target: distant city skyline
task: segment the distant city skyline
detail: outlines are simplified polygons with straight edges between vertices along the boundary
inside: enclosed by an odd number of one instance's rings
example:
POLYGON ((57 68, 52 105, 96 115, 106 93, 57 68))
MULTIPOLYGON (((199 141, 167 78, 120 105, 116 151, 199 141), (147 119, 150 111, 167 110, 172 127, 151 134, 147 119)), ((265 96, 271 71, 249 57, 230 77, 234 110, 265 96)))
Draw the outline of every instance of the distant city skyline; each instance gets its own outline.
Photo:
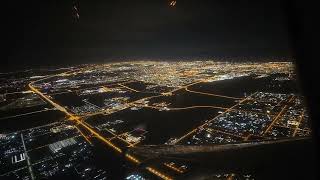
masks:
POLYGON ((0 146, 0 178, 23 179, 55 179, 59 177, 77 179, 107 178, 116 179, 159 179, 170 180, 188 177, 195 180, 197 176, 208 177, 225 177, 225 179, 241 179, 250 178, 257 179, 289 177, 304 177, 311 180, 310 156, 311 156, 309 145, 312 129, 304 97, 299 90, 294 64, 290 62, 246 62, 186 61, 134 61, 79 65, 70 67, 33 70, 0 74, 0 146), (235 172, 233 167, 240 169, 235 172))

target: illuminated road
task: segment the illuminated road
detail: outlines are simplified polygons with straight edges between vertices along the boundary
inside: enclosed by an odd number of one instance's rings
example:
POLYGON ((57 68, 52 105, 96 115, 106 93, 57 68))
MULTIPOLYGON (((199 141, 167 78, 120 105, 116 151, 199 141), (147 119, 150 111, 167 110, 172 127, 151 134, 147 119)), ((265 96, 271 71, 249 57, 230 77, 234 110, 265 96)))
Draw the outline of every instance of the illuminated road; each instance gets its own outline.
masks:
MULTIPOLYGON (((267 134, 266 133, 270 131, 270 130, 273 126, 280 118, 286 111, 288 107, 288 105, 285 105, 275 118, 273 120, 271 123, 262 134, 263 135, 267 134)), ((290 101, 289 99, 288 103, 292 102, 292 100, 293 100, 295 96, 291 96, 290 101)))
POLYGON ((184 86, 182 86, 178 88, 171 91, 167 92, 167 94, 171 94, 179 90, 184 89, 190 86, 203 82, 207 81, 205 80, 200 80, 195 82, 194 82, 190 84, 188 84, 184 86))
POLYGON ((28 169, 32 180, 36 179, 35 178, 33 173, 32 166, 30 160, 30 158, 26 149, 25 143, 24 140, 22 132, 21 135, 21 139, 24 151, 25 156, 27 161, 28 169))
MULTIPOLYGON (((158 97, 169 96, 173 93, 179 90, 184 89, 193 93, 203 94, 206 95, 220 97, 238 100, 245 100, 242 98, 238 98, 227 96, 220 95, 216 94, 204 93, 193 91, 188 90, 187 88, 190 86, 203 82, 207 81, 205 80, 200 80, 194 82, 178 88, 168 92, 163 93, 159 95, 156 95, 147 97, 124 104, 122 108, 118 110, 114 111, 112 111, 112 113, 124 110, 128 108, 130 108, 145 100, 147 100, 158 97)), ((200 108, 204 108, 208 107, 226 110, 230 109, 228 108, 216 106, 188 106, 190 107, 172 108, 167 108, 170 110, 180 110, 187 109, 200 108)), ((101 114, 105 114, 105 113, 109 114, 109 110, 107 109, 108 110, 100 111, 98 112, 85 114, 84 117, 87 117, 96 115, 101 114)), ((118 83, 118 85, 135 92, 142 92, 124 85, 122 84, 124 83, 118 83)), ((159 109, 159 107, 153 106, 147 105, 149 106, 144 106, 147 107, 157 109, 159 109)), ((133 82, 131 81, 127 81, 129 82, 124 82, 126 83, 133 82)))
MULTIPOLYGON (((166 109, 171 111, 171 110, 175 111, 173 110, 182 110, 189 109, 204 108, 211 108, 220 109, 227 110, 228 108, 221 107, 217 106, 190 106, 186 107, 166 107, 166 109)), ((163 109, 162 107, 152 106, 148 105, 146 106, 142 106, 144 107, 156 109, 160 109, 159 110, 163 109)))
POLYGON ((210 134, 212 130, 213 131, 217 132, 231 136, 242 138, 246 138, 246 137, 238 135, 234 133, 231 133, 219 130, 215 129, 210 129, 212 128, 209 129, 210 131, 207 130, 207 127, 206 129, 210 134))
MULTIPOLYGON (((57 109, 66 114, 69 118, 69 120, 72 120, 76 122, 76 123, 81 125, 90 132, 96 136, 96 137, 104 142, 109 145, 117 151, 120 152, 122 152, 123 151, 119 148, 115 146, 110 142, 103 137, 101 136, 95 131, 93 129, 82 122, 80 117, 69 112, 63 107, 60 105, 54 102, 38 90, 32 86, 33 84, 34 83, 38 81, 34 81, 28 84, 29 88, 35 93, 37 94, 52 105, 57 109)), ((52 77, 54 77, 53 75, 52 77)), ((44 79, 40 79, 42 80, 44 79)), ((85 136, 84 138, 86 138, 85 136)))
POLYGON ((181 170, 178 168, 172 165, 167 163, 163 163, 165 166, 181 174, 185 172, 186 171, 181 170))
POLYGON ((240 100, 244 98, 239 98, 235 97, 227 96, 215 94, 202 92, 190 90, 189 91, 188 87, 185 87, 185 90, 192 93, 198 94, 211 96, 218 97, 227 98, 229 99, 240 100))
MULTIPOLYGON (((125 109, 139 114, 143 111, 153 112, 164 111, 159 113, 167 116, 173 114, 184 115, 184 110, 191 112, 198 110, 202 112, 209 111, 210 118, 205 119, 205 122, 201 119, 191 128, 175 137, 171 137, 167 142, 173 142, 173 152, 178 153, 174 148, 181 148, 180 144, 202 130, 204 137, 208 132, 214 136, 218 135, 221 140, 244 141, 249 144, 256 139, 270 139, 254 134, 258 132, 268 130, 277 125, 282 116, 291 105, 279 102, 278 96, 270 96, 264 92, 253 98, 240 96, 232 97, 222 90, 221 95, 197 87, 205 83, 246 76, 251 78, 251 74, 257 74, 261 79, 277 72, 287 74, 291 72, 291 64, 261 63, 238 64, 230 63, 213 63, 209 61, 184 63, 180 62, 174 63, 166 62, 166 64, 142 61, 137 63, 133 62, 75 66, 64 70, 68 73, 53 72, 59 74, 34 77, 30 79, 26 78, 24 82, 33 81, 28 84, 31 91, 39 96, 44 101, 65 114, 63 120, 70 120, 75 127, 72 132, 76 133, 77 137, 85 140, 91 144, 98 141, 107 147, 111 147, 115 151, 122 154, 128 161, 138 165, 137 169, 145 167, 147 171, 163 179, 172 179, 185 171, 183 178, 189 175, 189 166, 192 171, 196 171, 196 166, 185 164, 181 164, 173 160, 169 161, 164 158, 160 160, 160 164, 147 164, 145 158, 137 154, 129 154, 124 152, 128 149, 139 148, 150 143, 149 137, 153 139, 153 134, 144 136, 150 129, 148 121, 145 125, 144 119, 130 122, 128 128, 126 118, 135 118, 135 115, 127 114, 128 111, 116 113, 125 109), (172 101, 178 100, 176 96, 181 94, 207 99, 218 100, 219 104, 202 101, 189 104, 172 103, 172 101), (224 121, 216 122, 223 126, 216 127, 216 123, 208 124, 230 115, 231 120, 227 128, 224 121), (115 117, 124 118, 124 125, 120 122, 105 122, 110 118, 115 119, 115 117), (277 109, 275 113, 268 111, 264 113, 269 107, 277 109), (265 97, 269 98, 261 106, 259 101, 263 101, 265 97), (239 129, 233 134, 229 127, 239 129), (142 89, 137 87, 137 83, 147 87, 142 89), (237 123, 243 120, 251 123, 241 122, 241 130, 237 123), (145 131, 136 131, 138 127, 142 127, 145 131), (143 126, 135 125, 143 120, 143 126), (277 102, 279 106, 274 107, 272 102, 277 102), (47 92, 47 84, 52 84, 47 92), (53 95, 71 93, 66 95, 54 96, 53 95), (154 87, 156 92, 150 92, 154 87), (86 103, 76 103, 79 100, 86 103), (131 79, 135 83, 128 83, 131 79), (103 101, 109 99, 111 103, 103 101), (115 116, 108 116, 116 112, 115 116), (251 120, 255 120, 252 127, 251 120), (155 109, 150 111, 147 107, 155 109), (102 116, 91 117, 98 114, 102 116), (91 101, 82 100, 86 98, 91 101), (267 115, 261 117, 259 114, 267 115), (78 109, 73 111, 73 107, 78 109), (176 137, 176 142, 172 141, 176 137)), ((299 136, 307 132, 307 127, 295 126, 305 122, 304 118, 297 116, 303 111, 298 110, 294 112, 295 122, 290 125, 290 135, 299 136)), ((193 155, 186 158, 181 158, 182 162, 187 162, 193 155)), ((158 146, 158 150, 162 152, 169 150, 158 146)), ((228 173, 227 179, 232 178, 234 174, 228 173)), ((229 85, 224 87, 229 91, 233 90, 229 85)), ((285 95, 284 102, 288 101, 290 96, 285 95)), ((260 92, 267 89, 262 89, 256 84, 260 92)), ((165 128, 173 128, 169 123, 165 128)), ((188 153, 184 146, 181 150, 188 153)), ((200 112, 195 120, 202 116, 200 112)), ((198 150, 203 151, 199 145, 198 150)), ((28 140, 25 135, 25 143, 28 140)), ((199 142, 203 142, 200 137, 199 142)), ((212 140, 209 135, 208 139, 212 140)), ((296 103, 300 105, 300 101, 296 103)))
POLYGON ((36 111, 31 112, 22 114, 15 115, 13 116, 9 116, 0 118, 0 120, 12 118, 19 117, 27 115, 34 114, 42 112, 51 111, 56 109, 54 108, 50 108, 52 109, 47 109, 36 111))
POLYGON ((86 135, 75 125, 74 127, 75 127, 78 131, 85 139, 91 146, 92 144, 92 143, 86 135))
MULTIPOLYGON (((54 102, 38 90, 34 87, 33 88, 33 83, 40 81, 39 79, 38 81, 34 81, 29 83, 28 85, 30 89, 52 105, 57 109, 66 114, 69 118, 69 120, 75 121, 77 124, 81 125, 96 137, 106 144, 110 147, 111 147, 118 152, 121 153, 123 152, 120 148, 116 146, 98 133, 93 129, 84 123, 80 117, 69 112, 63 107, 60 105, 54 102)), ((146 167, 147 170, 153 174, 163 179, 168 180, 172 180, 172 178, 155 169, 151 167, 146 167)), ((135 157, 131 156, 128 157, 132 157, 130 158, 129 158, 126 156, 128 159, 136 163, 139 162, 135 157)), ((87 137, 81 133, 84 137, 86 140, 87 138, 87 137)), ((56 76, 55 75, 53 76, 49 76, 52 77, 56 76)), ((49 78, 49 77, 46 77, 46 79, 49 78)), ((40 79, 43 80, 45 79, 40 79)))
POLYGON ((304 110, 300 116, 298 123, 294 131, 293 136, 294 137, 295 137, 301 123, 303 119, 304 113, 305 113, 304 110))
POLYGON ((140 91, 133 89, 120 83, 118 83, 118 85, 125 88, 135 92, 140 92, 140 91))
POLYGON ((6 97, 6 95, 19 94, 23 94, 32 93, 32 91, 20 91, 18 92, 13 92, 1 94, 1 95, 5 95, 6 97))
POLYGON ((256 92, 252 94, 244 99, 243 99, 233 106, 229 108, 225 111, 212 119, 196 128, 192 130, 175 141, 174 144, 177 144, 178 143, 187 137, 188 137, 192 134, 194 133, 200 128, 206 125, 207 125, 221 116, 230 111, 235 107, 237 106, 246 100, 250 99, 251 97, 257 93, 258 92, 256 92))
MULTIPOLYGON (((60 92, 53 93, 49 93, 49 95, 56 95, 69 93, 74 92, 78 94, 81 91, 89 90, 93 88, 94 87, 87 87, 83 88, 79 88, 75 90, 71 91, 73 90, 68 90, 60 92)), ((101 86, 100 86, 104 91, 105 92, 110 92, 111 90, 110 88, 106 87, 103 85, 101 86)), ((109 84, 108 85, 108 86, 117 85, 120 83, 111 83, 109 84)), ((128 83, 133 81, 126 81, 122 83, 128 83)), ((79 85, 81 85, 80 83, 79 85)))
MULTIPOLYGON (((111 112, 113 113, 118 112, 124 110, 128 108, 130 108, 136 105, 136 103, 142 102, 142 101, 157 97, 164 96, 162 95, 153 95, 155 96, 151 96, 147 97, 137 100, 130 102, 127 103, 123 105, 123 107, 118 109, 114 111, 111 112)), ((108 108, 107 110, 95 112, 93 113, 88 113, 84 115, 84 117, 88 117, 97 115, 102 114, 110 114, 110 110, 108 108)))
MULTIPOLYGON (((118 139, 128 144, 129 150, 130 153, 132 148, 136 150, 140 148, 145 148, 143 154, 153 153, 151 151, 158 153, 165 153, 170 151, 170 153, 183 153, 205 151, 217 151, 235 148, 242 148, 271 143, 265 141, 257 143, 253 142, 250 142, 238 144, 231 144, 222 146, 208 147, 196 146, 186 147, 179 145, 175 145, 191 135, 201 128, 215 120, 226 113, 232 111, 237 111, 236 106, 249 99, 256 93, 254 93, 245 98, 239 98, 215 94, 189 90, 188 87, 205 81, 206 80, 200 80, 159 95, 154 95, 130 102, 125 103, 122 107, 111 112, 109 109, 93 113, 89 113, 82 117, 70 112, 65 108, 52 100, 50 96, 44 94, 34 87, 34 83, 56 76, 64 76, 67 74, 58 74, 60 75, 55 75, 31 82, 28 85, 31 90, 47 102, 54 106, 58 110, 64 113, 68 118, 70 120, 76 123, 80 127, 76 127, 81 135, 91 144, 89 136, 82 132, 80 126, 86 130, 94 136, 119 153, 124 153, 122 149, 113 144, 110 140, 118 139), (131 143, 123 139, 123 134, 118 135, 107 129, 106 130, 114 136, 111 138, 106 138, 100 135, 98 131, 93 127, 85 122, 83 118, 100 114, 111 114, 131 107, 135 107, 138 106, 157 109, 160 110, 167 110, 171 111, 188 109, 203 108, 215 108, 225 110, 222 113, 196 128, 188 132, 173 143, 174 146, 166 147, 162 150, 162 146, 158 146, 158 150, 144 146, 140 147, 134 146, 138 143, 131 143), (182 107, 161 107, 149 105, 144 105, 146 100, 157 97, 170 96, 175 92, 182 89, 188 92, 209 96, 233 99, 238 101, 235 105, 229 108, 214 106, 205 106, 205 105, 182 107)), ((169 180, 174 179, 152 167, 145 167, 149 172, 163 179, 169 180)), ((132 154, 126 153, 125 156, 128 160, 136 164, 140 164, 143 161, 132 154)), ((278 115, 274 118, 272 122, 265 132, 267 132, 286 110, 287 106, 285 106, 278 115)), ((223 133, 232 136, 236 136, 248 141, 249 136, 240 136, 235 134, 223 132, 223 131, 212 129, 211 130, 223 133)), ((169 164, 165 164, 163 165, 179 173, 183 173, 183 171, 169 164)), ((118 82, 117 85, 134 92, 141 92, 118 82)), ((107 92, 111 90, 109 88, 102 86, 103 90, 107 92)), ((288 101, 291 102, 293 97, 288 101)))

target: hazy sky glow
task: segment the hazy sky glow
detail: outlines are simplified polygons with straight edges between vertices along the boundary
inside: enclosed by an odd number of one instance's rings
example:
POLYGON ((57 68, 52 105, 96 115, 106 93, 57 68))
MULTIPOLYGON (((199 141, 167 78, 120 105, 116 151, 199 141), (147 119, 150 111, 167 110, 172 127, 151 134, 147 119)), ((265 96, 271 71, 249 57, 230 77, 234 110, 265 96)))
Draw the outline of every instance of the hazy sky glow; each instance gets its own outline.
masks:
POLYGON ((12 15, 9 21, 10 36, 11 41, 8 62, 9 66, 13 64, 34 65, 50 65, 68 63, 83 63, 97 61, 104 59, 116 59, 120 57, 133 58, 163 58, 219 56, 272 56, 285 57, 290 56, 288 35, 286 27, 286 19, 282 12, 282 5, 277 1, 266 1, 268 2, 217 0, 178 0, 175 7, 170 7, 167 0, 156 0, 118 1, 114 0, 102 1, 73 1, 34 1, 11 5, 12 15), (79 14, 79 19, 74 18, 73 3, 75 3, 79 14))

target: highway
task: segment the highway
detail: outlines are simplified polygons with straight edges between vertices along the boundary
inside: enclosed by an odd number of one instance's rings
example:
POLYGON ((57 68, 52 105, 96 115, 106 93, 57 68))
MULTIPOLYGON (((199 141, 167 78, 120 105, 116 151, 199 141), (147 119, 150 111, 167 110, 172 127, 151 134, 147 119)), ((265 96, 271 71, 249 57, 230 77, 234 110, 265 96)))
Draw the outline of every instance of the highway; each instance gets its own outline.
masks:
MULTIPOLYGON (((123 108, 119 109, 115 111, 112 111, 112 113, 118 112, 134 106, 135 104, 136 106, 136 103, 142 102, 142 101, 157 97, 164 96, 162 95, 153 95, 155 96, 151 96, 140 99, 124 104, 123 108)), ((108 108, 107 110, 91 113, 86 114, 85 117, 88 117, 100 114, 110 113, 109 112, 108 108)))
MULTIPOLYGON (((212 108, 225 110, 229 109, 227 108, 216 106, 189 106, 187 107, 167 107, 166 109, 171 111, 178 110, 192 109, 199 108, 212 108)), ((146 106, 142 106, 144 107, 156 109, 160 110, 164 108, 155 106, 148 105, 146 106)))
POLYGON ((133 89, 120 83, 118 83, 118 85, 125 88, 135 92, 140 92, 140 91, 133 89))
POLYGON ((244 98, 239 98, 235 97, 227 96, 215 94, 202 92, 190 90, 189 91, 188 87, 185 87, 185 90, 188 92, 194 93, 198 94, 211 96, 218 97, 227 98, 229 99, 240 100, 244 98))
POLYGON ((91 146, 92 144, 92 143, 86 135, 75 125, 74 127, 75 127, 78 131, 85 139, 91 146))
POLYGON ((24 151, 24 152, 27 162, 28 169, 32 180, 36 179, 35 178, 35 176, 34 176, 30 160, 30 158, 26 149, 25 143, 24 140, 22 132, 21 135, 21 139, 24 151))
POLYGON ((206 125, 207 125, 221 116, 230 111, 240 104, 246 100, 250 99, 251 97, 257 93, 256 91, 255 93, 254 93, 247 97, 243 99, 233 106, 229 108, 225 111, 212 119, 205 123, 201 125, 196 128, 195 128, 184 135, 175 141, 174 144, 177 144, 178 143, 187 137, 188 137, 192 134, 196 132, 199 128, 204 127, 206 125))
POLYGON ((299 121, 298 119, 298 124, 295 129, 293 135, 293 137, 295 137, 301 123, 303 119, 305 111, 304 110, 300 116, 299 121))
MULTIPOLYGON (((171 95, 175 92, 179 90, 184 89, 189 92, 194 93, 205 95, 220 97, 232 99, 237 100, 245 100, 242 98, 238 98, 234 97, 226 96, 215 94, 205 93, 194 91, 188 90, 188 87, 202 82, 204 82, 207 80, 200 80, 180 87, 171 91, 163 93, 159 95, 157 95, 146 97, 138 100, 132 101, 134 102, 129 102, 124 105, 124 108, 118 110, 120 111, 131 107, 137 103, 142 102, 142 101, 158 97, 161 97, 171 95)), ((228 108, 216 106, 189 106, 189 107, 169 108, 167 109, 172 110, 180 110, 187 109, 200 108, 204 108, 208 107, 221 109, 226 110, 230 109, 228 108)), ((84 116, 86 117, 93 116, 95 115, 107 113, 110 111, 108 110, 104 110, 106 111, 101 111, 93 113, 89 113, 84 116)), ((134 92, 142 92, 127 86, 122 83, 117 83, 118 85, 134 92)), ((147 107, 157 109, 159 109, 159 107, 153 106, 145 106, 147 107)), ((131 82, 133 81, 127 81, 129 82, 124 82, 126 83, 131 82)), ((115 111, 111 113, 118 112, 119 111, 115 111)))
POLYGON ((15 115, 11 116, 8 116, 0 118, 0 120, 12 118, 19 117, 27 115, 36 114, 37 113, 49 111, 55 110, 55 108, 50 108, 52 109, 45 109, 37 111, 30 112, 22 114, 15 115))
MULTIPOLYGON (((140 164, 143 161, 133 155, 135 152, 140 151, 144 154, 150 154, 154 153, 158 154, 175 153, 180 153, 207 152, 211 152, 224 150, 231 149, 243 148, 271 143, 276 143, 274 142, 269 142, 265 141, 257 143, 255 142, 249 142, 238 144, 230 144, 222 146, 209 147, 197 146, 198 147, 193 146, 185 147, 177 144, 194 133, 200 128, 210 123, 226 113, 231 111, 238 110, 234 108, 246 100, 251 98, 256 92, 245 98, 237 98, 233 97, 201 92, 189 90, 188 87, 198 83, 203 82, 203 80, 197 81, 187 85, 178 88, 169 92, 158 95, 154 95, 130 102, 126 103, 123 108, 112 112, 113 113, 127 108, 136 106, 145 100, 148 100, 152 98, 165 96, 170 95, 174 92, 183 89, 191 93, 195 93, 203 95, 219 97, 233 99, 238 101, 236 104, 229 108, 222 107, 216 106, 204 106, 172 107, 166 109, 171 110, 178 110, 200 108, 215 108, 224 110, 225 111, 207 122, 188 132, 174 142, 174 146, 165 146, 165 148, 161 146, 157 146, 158 149, 154 149, 152 145, 152 147, 141 146, 137 147, 133 144, 128 142, 119 135, 116 134, 109 130, 108 130, 115 138, 108 139, 102 136, 91 126, 84 121, 82 117, 68 111, 67 109, 55 102, 48 96, 44 94, 34 87, 34 83, 35 83, 54 76, 50 76, 36 81, 30 82, 28 85, 31 91, 32 91, 38 95, 44 100, 66 115, 68 119, 76 123, 76 125, 79 125, 85 129, 108 146, 112 148, 119 153, 124 153, 122 149, 118 147, 111 142, 112 139, 116 138, 128 144, 129 150, 127 151, 133 153, 126 153, 125 156, 128 160, 136 164, 140 164)), ((162 179, 171 180, 173 178, 163 173, 152 167, 148 166, 147 165, 146 170, 162 179)), ((265 132, 266 133, 286 110, 287 106, 285 106, 278 115, 274 118, 272 122, 265 132)), ((88 117, 94 115, 107 113, 110 111, 108 110, 87 114, 83 117, 88 117)), ((141 92, 120 83, 116 83, 120 86, 134 92, 141 92)), ((82 132, 81 132, 80 128, 76 127, 81 135, 85 138, 85 140, 92 144, 89 138, 82 132)), ((169 166, 168 164, 163 164, 173 170, 179 173, 183 173, 182 171, 174 167, 169 166)), ((144 107, 158 109, 162 109, 162 107, 148 105, 144 107)), ((211 129, 215 131, 234 136, 238 135, 227 133, 219 130, 211 129)), ((245 140, 248 140, 249 135, 244 137, 238 136, 245 140)), ((110 89, 104 88, 107 92, 110 89)), ((291 102, 293 97, 288 101, 291 102)))
MULTIPOLYGON (((122 151, 122 150, 114 145, 106 139, 98 134, 97 132, 90 127, 83 123, 80 117, 70 112, 66 109, 60 105, 54 102, 48 97, 42 93, 34 87, 33 86, 34 83, 45 79, 41 79, 41 80, 34 81, 29 83, 28 85, 31 90, 35 93, 37 94, 45 100, 52 105, 57 109, 64 113, 69 119, 70 120, 75 121, 76 123, 81 125, 90 132, 96 136, 96 137, 104 142, 110 146, 117 151, 121 153, 122 151)), ((50 77, 53 77, 58 75, 54 75, 50 77)), ((46 80, 48 78, 47 76, 46 80)), ((85 136, 84 138, 86 138, 85 136)))
MULTIPOLYGON (((288 105, 285 105, 275 118, 273 120, 271 123, 262 134, 263 135, 264 135, 268 132, 270 131, 270 130, 273 126, 281 117, 286 111, 288 107, 288 105)), ((290 101, 289 99, 288 103, 292 102, 292 100, 293 100, 295 96, 291 96, 290 101)))
MULTIPOLYGON (((40 81, 39 79, 38 81, 34 81, 29 83, 28 86, 30 89, 32 91, 37 94, 45 100, 52 105, 57 109, 66 114, 69 119, 69 120, 74 121, 86 129, 107 145, 112 148, 116 151, 120 153, 124 153, 123 152, 120 148, 116 146, 111 142, 102 136, 92 128, 85 124, 81 118, 81 117, 67 111, 67 109, 66 109, 60 105, 54 102, 49 98, 34 87, 33 88, 33 83, 40 81)), ((150 167, 146 167, 147 170, 153 174, 161 178, 162 179, 168 180, 172 180, 172 178, 159 171, 154 168, 150 167)), ((130 160, 134 162, 139 162, 135 157, 131 156, 131 158, 127 158, 130 160)), ((85 140, 86 139, 88 138, 84 136, 85 140)), ((56 76, 55 75, 53 76, 49 76, 52 77, 56 76)), ((46 79, 50 77, 48 77, 44 78, 46 79)), ((45 80, 44 79, 40 79, 43 80, 45 80)))

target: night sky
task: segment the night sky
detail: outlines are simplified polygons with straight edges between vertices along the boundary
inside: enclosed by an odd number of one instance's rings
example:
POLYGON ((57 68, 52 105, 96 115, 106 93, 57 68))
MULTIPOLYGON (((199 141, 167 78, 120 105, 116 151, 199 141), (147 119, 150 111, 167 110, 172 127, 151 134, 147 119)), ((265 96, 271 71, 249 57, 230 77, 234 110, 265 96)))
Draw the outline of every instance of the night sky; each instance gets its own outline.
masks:
POLYGON ((172 59, 198 57, 291 57, 286 19, 280 1, 271 0, 267 1, 201 0, 177 0, 176 7, 170 7, 168 0, 64 0, 57 1, 47 0, 43 1, 30 1, 22 3, 14 1, 9 2, 8 44, 9 50, 3 67, 7 69, 36 67, 50 65, 64 65, 85 63, 106 62, 114 60, 135 58, 172 59), (75 17, 77 12, 80 18, 75 17), (75 4, 77 10, 73 9, 75 4))

